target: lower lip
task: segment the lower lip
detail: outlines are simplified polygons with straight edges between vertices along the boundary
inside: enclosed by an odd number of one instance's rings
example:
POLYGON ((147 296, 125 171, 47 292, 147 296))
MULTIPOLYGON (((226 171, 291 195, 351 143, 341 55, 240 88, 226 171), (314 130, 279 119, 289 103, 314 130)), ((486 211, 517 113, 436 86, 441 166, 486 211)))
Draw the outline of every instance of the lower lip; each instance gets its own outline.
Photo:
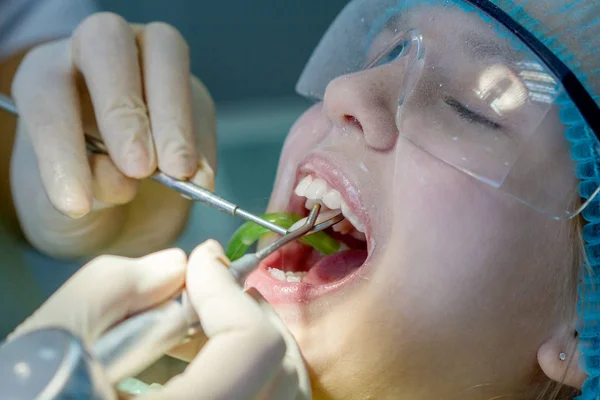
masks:
POLYGON ((304 303, 308 303, 335 293, 362 280, 363 273, 368 260, 361 266, 343 278, 330 283, 322 284, 313 284, 301 282, 300 283, 281 281, 273 277, 267 270, 273 257, 277 257, 277 253, 260 264, 258 269, 250 275, 246 281, 245 286, 256 288, 269 303, 273 305, 286 305, 304 303))

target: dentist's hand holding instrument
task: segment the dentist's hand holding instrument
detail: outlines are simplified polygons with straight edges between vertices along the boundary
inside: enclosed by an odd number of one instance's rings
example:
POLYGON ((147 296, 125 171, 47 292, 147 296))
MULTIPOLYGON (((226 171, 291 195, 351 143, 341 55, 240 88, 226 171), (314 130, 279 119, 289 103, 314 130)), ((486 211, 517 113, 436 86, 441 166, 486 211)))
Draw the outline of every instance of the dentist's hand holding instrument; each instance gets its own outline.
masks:
POLYGON ((215 110, 211 97, 199 80, 191 76, 188 44, 176 29, 164 23, 134 25, 111 13, 97 13, 85 19, 70 37, 34 47, 21 63, 12 85, 12 95, 20 115, 12 159, 11 180, 14 203, 23 230, 29 241, 42 252, 61 258, 87 257, 104 253, 138 256, 169 246, 185 226, 191 202, 153 182, 139 181, 159 170, 171 177, 191 181, 209 190, 213 188, 216 165, 215 110), (103 140, 110 155, 86 153, 84 132, 103 140))
MULTIPOLYGON (((129 358, 114 357, 108 338, 110 334, 103 336, 107 330, 127 317, 150 309, 163 310, 162 322, 148 337, 174 337, 170 333, 193 326, 193 321, 199 321, 199 334, 206 343, 200 350, 187 348, 187 358, 194 357, 184 373, 174 378, 161 390, 147 394, 144 398, 159 399, 309 399, 311 395, 307 372, 298 348, 290 334, 271 308, 257 294, 244 292, 228 270, 228 262, 220 246, 215 241, 208 241, 196 248, 187 261, 184 253, 176 249, 167 250, 138 259, 104 256, 95 259, 78 272, 10 336, 8 344, 0 350, 0 371, 5 379, 2 390, 17 389, 19 379, 26 379, 31 375, 31 383, 24 386, 33 390, 44 382, 35 381, 35 374, 26 375, 26 370, 35 372, 38 364, 14 365, 4 362, 11 350, 18 350, 18 341, 27 341, 28 335, 53 334, 55 339, 61 335, 73 335, 73 341, 80 341, 103 367, 95 371, 93 380, 96 392, 104 398, 116 398, 115 385, 126 376, 125 371, 134 371, 139 360, 131 352, 129 358), (170 300, 185 288, 187 300, 180 304, 170 300)), ((77 385, 66 385, 71 394, 77 395, 76 390, 83 390, 77 385)), ((56 379, 54 385, 49 390, 57 388, 56 379)))

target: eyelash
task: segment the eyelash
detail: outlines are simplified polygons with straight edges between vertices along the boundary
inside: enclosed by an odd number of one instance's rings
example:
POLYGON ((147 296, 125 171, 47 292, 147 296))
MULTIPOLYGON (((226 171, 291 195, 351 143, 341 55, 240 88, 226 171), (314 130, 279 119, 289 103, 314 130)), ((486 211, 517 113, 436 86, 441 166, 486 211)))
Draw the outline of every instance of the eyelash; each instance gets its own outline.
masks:
POLYGON ((464 119, 471 123, 475 124, 479 124, 492 129, 497 130, 501 129, 503 127, 497 123, 492 121, 485 117, 469 109, 469 108, 458 101, 452 98, 444 98, 444 102, 452 108, 464 119))

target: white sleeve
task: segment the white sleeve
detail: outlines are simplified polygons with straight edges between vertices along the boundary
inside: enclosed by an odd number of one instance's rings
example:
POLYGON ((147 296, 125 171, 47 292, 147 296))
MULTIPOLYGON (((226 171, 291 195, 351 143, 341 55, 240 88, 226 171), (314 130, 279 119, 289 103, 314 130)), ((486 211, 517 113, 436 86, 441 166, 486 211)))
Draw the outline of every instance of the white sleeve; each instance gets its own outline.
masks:
POLYGON ((96 11, 96 7, 93 0, 0 0, 0 59, 7 57, 21 50, 43 41, 68 36, 86 16, 96 11))

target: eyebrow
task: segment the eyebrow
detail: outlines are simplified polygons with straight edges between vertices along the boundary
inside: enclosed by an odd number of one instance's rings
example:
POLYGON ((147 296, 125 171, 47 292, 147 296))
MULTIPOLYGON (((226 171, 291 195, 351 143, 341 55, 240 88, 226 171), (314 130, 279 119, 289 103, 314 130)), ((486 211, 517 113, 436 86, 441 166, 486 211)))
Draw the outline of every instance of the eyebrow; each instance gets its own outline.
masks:
POLYGON ((500 58, 508 64, 513 64, 517 62, 519 58, 517 51, 515 50, 507 44, 482 35, 473 31, 464 33, 461 37, 463 42, 463 48, 467 54, 467 55, 476 60, 500 58))

